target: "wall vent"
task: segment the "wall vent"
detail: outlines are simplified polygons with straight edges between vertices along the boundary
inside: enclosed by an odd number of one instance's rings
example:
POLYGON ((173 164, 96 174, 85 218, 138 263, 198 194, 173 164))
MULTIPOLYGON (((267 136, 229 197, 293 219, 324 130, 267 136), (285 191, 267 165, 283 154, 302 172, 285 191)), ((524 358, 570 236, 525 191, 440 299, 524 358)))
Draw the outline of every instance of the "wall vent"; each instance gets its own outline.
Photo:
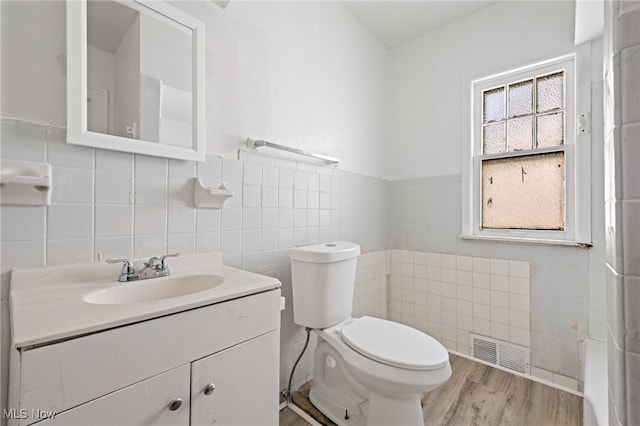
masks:
POLYGON ((471 356, 481 360, 498 366, 525 374, 530 374, 530 349, 526 347, 521 346, 495 339, 470 333, 470 340, 471 356))

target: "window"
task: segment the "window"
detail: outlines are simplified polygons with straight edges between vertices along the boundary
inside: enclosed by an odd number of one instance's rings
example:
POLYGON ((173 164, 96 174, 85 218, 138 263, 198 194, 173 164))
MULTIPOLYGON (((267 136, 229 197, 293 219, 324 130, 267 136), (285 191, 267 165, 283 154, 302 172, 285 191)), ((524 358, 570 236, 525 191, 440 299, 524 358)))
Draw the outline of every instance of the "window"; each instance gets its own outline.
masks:
POLYGON ((583 59, 579 61, 576 54, 480 79, 468 79, 470 136, 467 149, 463 149, 463 237, 501 239, 568 244, 590 241, 590 153, 587 129, 577 129, 576 117, 579 103, 589 104, 589 82, 583 83, 584 89, 580 90, 577 85, 577 62, 589 63, 583 59))

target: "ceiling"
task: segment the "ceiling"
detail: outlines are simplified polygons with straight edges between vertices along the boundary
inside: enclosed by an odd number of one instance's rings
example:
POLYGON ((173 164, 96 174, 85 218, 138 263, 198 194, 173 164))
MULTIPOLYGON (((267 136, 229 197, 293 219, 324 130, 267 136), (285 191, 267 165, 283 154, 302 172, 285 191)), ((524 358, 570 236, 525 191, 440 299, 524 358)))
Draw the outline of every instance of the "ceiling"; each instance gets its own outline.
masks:
POLYGON ((446 25, 456 20, 499 2, 495 1, 428 0, 412 1, 397 0, 377 1, 361 1, 347 0, 342 2, 354 16, 389 48, 394 48, 424 34, 446 25))

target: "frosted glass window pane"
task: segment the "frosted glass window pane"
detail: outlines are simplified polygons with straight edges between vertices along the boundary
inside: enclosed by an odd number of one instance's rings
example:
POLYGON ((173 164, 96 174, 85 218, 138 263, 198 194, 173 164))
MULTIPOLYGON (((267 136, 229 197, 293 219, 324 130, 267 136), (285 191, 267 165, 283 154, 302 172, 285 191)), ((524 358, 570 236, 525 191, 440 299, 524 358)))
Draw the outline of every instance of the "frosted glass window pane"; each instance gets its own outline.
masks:
POLYGON ((483 92, 483 107, 484 115, 483 119, 485 123, 490 122, 503 120, 505 118, 504 114, 505 102, 505 91, 504 87, 494 89, 483 92))
POLYGON ((500 153, 505 151, 505 126, 504 122, 500 123, 483 126, 483 154, 491 154, 500 153))
POLYGON ((564 83, 564 73, 562 72, 557 73, 537 78, 537 112, 543 112, 564 107, 564 91, 563 87, 564 83))
POLYGON ((507 137, 508 151, 514 151, 529 150, 533 148, 532 142, 533 138, 533 132, 532 117, 525 117, 525 118, 509 120, 507 123, 507 137))
POLYGON ((564 112, 553 114, 536 116, 537 136, 537 146, 541 148, 544 147, 548 147, 562 145, 564 140, 564 112))
POLYGON ((564 152, 486 160, 482 161, 482 228, 505 229, 553 230, 563 230, 565 225, 564 220, 564 195, 565 189, 564 152))
POLYGON ((509 96, 508 107, 509 111, 508 116, 511 118, 531 114, 533 113, 532 105, 533 95, 533 79, 509 85, 509 96))

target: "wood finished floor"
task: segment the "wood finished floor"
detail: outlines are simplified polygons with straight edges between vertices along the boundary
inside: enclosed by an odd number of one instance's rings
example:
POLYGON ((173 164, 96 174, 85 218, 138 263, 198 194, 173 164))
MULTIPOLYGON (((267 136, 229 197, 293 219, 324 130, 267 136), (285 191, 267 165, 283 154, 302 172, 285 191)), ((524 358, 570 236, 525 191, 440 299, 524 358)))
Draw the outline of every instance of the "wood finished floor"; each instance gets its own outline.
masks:
MULTIPOLYGON (((425 425, 516 426, 535 426, 582 425, 582 398, 577 396, 506 372, 462 357, 450 355, 450 360, 453 372, 451 378, 439 388, 422 396, 425 425)), ((308 399, 310 384, 306 385, 292 395, 292 401, 321 424, 329 426, 335 425, 311 405, 308 399)), ((287 408, 280 413, 280 426, 304 426, 309 424, 287 408)))

